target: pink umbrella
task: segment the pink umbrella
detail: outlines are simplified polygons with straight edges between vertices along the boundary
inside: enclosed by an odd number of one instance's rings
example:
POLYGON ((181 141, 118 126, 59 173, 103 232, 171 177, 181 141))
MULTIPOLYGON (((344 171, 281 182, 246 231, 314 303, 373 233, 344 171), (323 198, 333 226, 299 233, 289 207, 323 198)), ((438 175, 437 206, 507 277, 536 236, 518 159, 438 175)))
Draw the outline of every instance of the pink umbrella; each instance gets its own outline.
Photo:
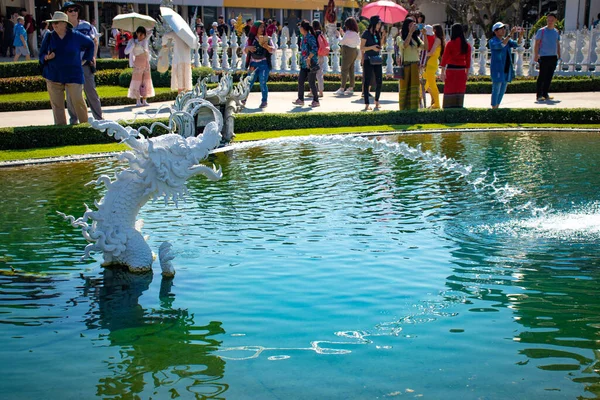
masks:
POLYGON ((378 15, 384 23, 392 24, 403 21, 408 14, 408 11, 403 7, 389 0, 383 0, 379 1, 375 1, 368 4, 363 7, 360 15, 367 18, 378 15))

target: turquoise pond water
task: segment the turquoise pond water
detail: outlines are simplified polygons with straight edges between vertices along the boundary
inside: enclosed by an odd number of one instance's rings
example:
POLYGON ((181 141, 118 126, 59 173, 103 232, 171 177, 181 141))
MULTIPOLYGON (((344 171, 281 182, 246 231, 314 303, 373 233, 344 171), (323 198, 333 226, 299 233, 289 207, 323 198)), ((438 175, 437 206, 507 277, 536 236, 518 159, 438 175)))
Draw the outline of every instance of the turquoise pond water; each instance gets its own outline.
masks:
POLYGON ((364 141, 334 138, 275 141, 243 146, 210 160, 223 167, 224 179, 215 183, 200 177, 189 180, 189 200, 177 207, 159 202, 146 204, 139 216, 154 253, 165 239, 174 244, 176 279, 163 282, 156 262, 154 274, 136 275, 102 270, 100 253, 85 262, 78 261, 86 244, 80 233, 56 214, 57 210, 79 217, 103 192, 85 184, 103 173, 111 174, 120 165, 112 159, 0 169, 0 335, 0 399, 172 398, 265 399, 361 399, 412 398, 445 399, 571 399, 600 397, 600 192, 600 135, 589 133, 514 132, 391 136, 374 149, 364 141))

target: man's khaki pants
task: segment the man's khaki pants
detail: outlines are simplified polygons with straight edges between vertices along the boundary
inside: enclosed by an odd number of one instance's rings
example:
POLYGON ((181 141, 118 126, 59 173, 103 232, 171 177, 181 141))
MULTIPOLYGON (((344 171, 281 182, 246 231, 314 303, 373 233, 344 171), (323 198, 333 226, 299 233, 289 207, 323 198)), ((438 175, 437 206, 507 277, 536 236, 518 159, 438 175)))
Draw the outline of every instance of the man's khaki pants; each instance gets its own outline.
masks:
POLYGON ((74 107, 74 109, 80 122, 87 122, 88 118, 87 107, 83 97, 83 84, 69 83, 65 84, 46 80, 49 95, 55 123, 57 125, 67 125, 66 115, 65 114, 65 91, 69 95, 74 107))

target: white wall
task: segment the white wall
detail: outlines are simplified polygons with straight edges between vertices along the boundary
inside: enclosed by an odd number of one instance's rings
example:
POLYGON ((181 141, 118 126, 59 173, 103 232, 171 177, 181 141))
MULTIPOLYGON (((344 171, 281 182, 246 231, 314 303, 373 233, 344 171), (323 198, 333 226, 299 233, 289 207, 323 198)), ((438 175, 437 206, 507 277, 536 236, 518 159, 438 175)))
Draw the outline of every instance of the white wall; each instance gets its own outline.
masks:
POLYGON ((600 10, 600 0, 590 0, 590 21, 585 21, 585 0, 566 0, 565 17, 565 30, 571 30, 580 29, 585 26, 589 28, 591 21, 595 20, 600 10))

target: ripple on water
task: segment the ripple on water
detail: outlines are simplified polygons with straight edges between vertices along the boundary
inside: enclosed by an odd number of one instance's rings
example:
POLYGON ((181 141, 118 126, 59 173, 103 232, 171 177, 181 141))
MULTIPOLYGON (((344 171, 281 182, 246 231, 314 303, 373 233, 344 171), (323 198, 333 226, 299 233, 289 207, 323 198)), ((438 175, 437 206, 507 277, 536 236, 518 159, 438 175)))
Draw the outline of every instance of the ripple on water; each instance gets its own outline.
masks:
MULTIPOLYGON (((177 387, 170 395, 220 393, 235 398, 240 386, 259 397, 299 397, 289 377, 314 384, 303 389, 303 398, 318 397, 332 388, 348 388, 351 397, 369 398, 398 393, 400 383, 430 397, 503 397, 507 381, 519 382, 518 391, 528 398, 551 398, 539 395, 539 387, 560 387, 560 395, 574 398, 598 384, 595 359, 600 310, 590 294, 597 291, 598 206, 589 188, 600 184, 593 167, 600 152, 585 152, 592 138, 585 136, 585 145, 577 145, 578 135, 568 137, 469 134, 404 136, 408 145, 328 138, 277 141, 243 145, 215 161, 223 165, 224 178, 215 184, 198 177, 189 181, 189 199, 177 208, 158 202, 146 205, 141 212, 153 251, 165 240, 173 241, 177 276, 169 287, 157 276, 113 284, 99 274, 99 257, 85 265, 77 262, 85 244, 78 233, 54 215, 57 209, 78 216, 103 190, 82 185, 101 173, 111 173, 116 164, 111 160, 18 170, 12 175, 0 170, 0 185, 22 201, 0 197, 0 267, 7 271, 10 264, 23 273, 0 277, 0 322, 8 329, 15 353, 41 337, 54 337, 63 355, 86 387, 106 389, 144 381, 157 390, 177 387), (282 377, 280 388, 254 386, 247 378, 250 367, 269 377, 282 377), (562 163, 580 168, 576 177, 557 176, 562 163), (54 336, 68 323, 71 335, 54 336), (579 154, 576 164, 571 161, 571 152, 579 154), (468 389, 455 384, 469 381, 468 389), (347 376, 361 377, 350 383, 347 376), (310 379, 316 371, 321 379, 310 379)), ((43 382, 53 382, 50 359, 15 357, 14 371, 37 369, 43 382)))

